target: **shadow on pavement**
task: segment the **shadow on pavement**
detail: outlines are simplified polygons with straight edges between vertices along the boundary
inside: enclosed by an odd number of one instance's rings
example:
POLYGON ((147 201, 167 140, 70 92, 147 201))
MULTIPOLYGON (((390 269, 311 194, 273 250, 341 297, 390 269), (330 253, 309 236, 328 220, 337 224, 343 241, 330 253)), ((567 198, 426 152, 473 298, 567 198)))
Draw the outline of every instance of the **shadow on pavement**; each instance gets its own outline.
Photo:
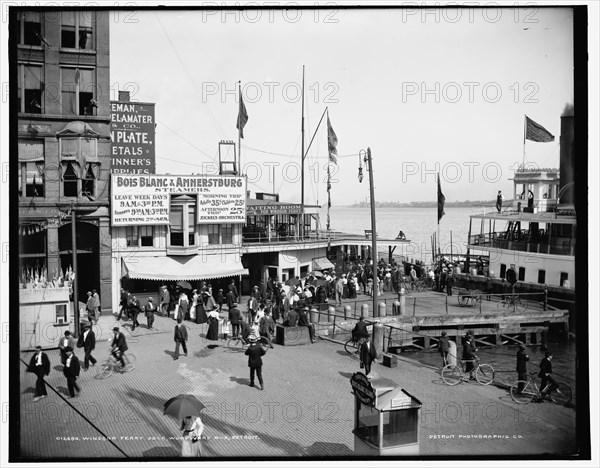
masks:
POLYGON ((56 365, 52 367, 52 369, 58 372, 61 372, 62 374, 63 369, 63 365, 56 365))
POLYGON ((335 456, 350 456, 355 455, 354 451, 347 447, 346 445, 338 443, 333 443, 317 442, 307 448, 305 452, 307 456, 323 456, 327 457, 334 453, 335 453, 335 456))
POLYGON ((210 349, 208 347, 202 348, 198 351, 193 354, 198 358, 207 357, 212 354, 211 353, 212 349, 210 349))
POLYGON ((229 381, 233 381, 241 385, 247 386, 250 382, 250 380, 246 378, 242 378, 231 376, 229 381))
POLYGON ((163 447, 155 447, 149 450, 144 451, 142 454, 142 458, 164 458, 171 459, 180 455, 180 452, 171 446, 165 446, 163 447))
POLYGON ((343 377, 350 379, 353 375, 353 373, 345 372, 339 372, 339 374, 343 377))
POLYGON ((174 357, 179 356, 173 351, 168 350, 164 350, 164 353, 171 357, 172 358, 176 358, 174 357))

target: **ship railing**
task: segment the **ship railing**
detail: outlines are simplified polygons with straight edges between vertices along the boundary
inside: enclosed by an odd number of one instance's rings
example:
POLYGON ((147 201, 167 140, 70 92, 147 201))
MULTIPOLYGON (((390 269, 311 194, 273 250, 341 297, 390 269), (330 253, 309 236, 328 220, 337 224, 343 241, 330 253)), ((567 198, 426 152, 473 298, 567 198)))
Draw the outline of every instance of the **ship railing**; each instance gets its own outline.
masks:
MULTIPOLYGON (((506 238, 506 232, 496 232, 489 234, 485 234, 473 235, 469 237, 469 245, 476 247, 484 247, 527 252, 548 254, 561 255, 574 255, 575 249, 575 242, 569 239, 561 238, 557 238, 553 241, 549 242, 539 241, 541 242, 530 242, 531 234, 527 229, 517 233, 517 238, 506 238)), ((547 233, 542 236, 547 238, 547 233)))

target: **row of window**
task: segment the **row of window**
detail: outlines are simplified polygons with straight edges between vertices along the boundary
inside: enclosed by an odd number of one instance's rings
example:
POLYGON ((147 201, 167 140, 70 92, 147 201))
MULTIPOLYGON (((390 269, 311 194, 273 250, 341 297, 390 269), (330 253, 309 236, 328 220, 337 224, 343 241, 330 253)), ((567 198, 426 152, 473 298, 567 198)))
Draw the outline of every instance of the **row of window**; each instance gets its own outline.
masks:
MULTIPOLYGON (((154 247, 154 226, 127 226, 125 229, 126 243, 127 247, 154 247)), ((233 244, 233 224, 212 224, 208 226, 208 245, 233 244)), ((184 247, 188 247, 196 245, 196 241, 195 237, 196 227, 194 224, 190 225, 184 230, 178 229, 174 230, 173 224, 171 224, 170 239, 170 246, 184 247)))
MULTIPOLYGON (((53 19, 61 22, 61 40, 60 47, 84 50, 91 50, 94 48, 93 39, 93 34, 95 19, 95 12, 87 10, 85 11, 64 11, 52 12, 51 15, 56 15, 53 19)), ((25 45, 41 46, 44 35, 43 25, 40 12, 25 12, 17 13, 17 30, 18 44, 25 45)))
MULTIPOLYGON (((97 157, 97 139, 81 137, 74 138, 64 137, 59 139, 59 146, 60 162, 59 171, 61 187, 61 195, 67 197, 76 197, 80 194, 96 197, 96 188, 100 173, 100 164, 97 157)), ((18 190, 19 196, 34 197, 45 197, 46 168, 45 157, 44 141, 32 139, 19 139, 18 146, 19 161, 18 168, 18 190)))
POLYGON ((61 115, 94 115, 94 110, 97 106, 95 98, 96 94, 96 83, 95 72, 94 68, 70 67, 60 67, 60 89, 46 86, 43 79, 43 65, 25 64, 18 64, 18 99, 20 112, 39 114, 44 113, 44 101, 45 97, 50 100, 58 101, 61 109, 61 115))
MULTIPOLYGON (((538 269, 538 278, 537 280, 538 284, 546 284, 546 271, 542 269, 538 269)), ((518 281, 525 281, 525 275, 526 271, 525 267, 518 267, 518 281)), ((564 272, 560 272, 560 286, 565 286, 565 281, 569 282, 568 281, 568 273, 564 272)), ((500 278, 506 278, 507 264, 500 264, 500 278)))

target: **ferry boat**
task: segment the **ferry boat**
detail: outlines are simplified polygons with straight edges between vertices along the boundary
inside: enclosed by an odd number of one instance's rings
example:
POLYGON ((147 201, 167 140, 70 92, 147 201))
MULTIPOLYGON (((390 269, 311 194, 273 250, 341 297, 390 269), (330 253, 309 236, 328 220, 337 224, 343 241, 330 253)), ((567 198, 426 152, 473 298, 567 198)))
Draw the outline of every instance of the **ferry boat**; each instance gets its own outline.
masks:
MULTIPOLYGON (((573 158, 574 116, 561 116, 560 168, 540 168, 523 165, 516 170, 513 180, 514 198, 507 206, 480 214, 471 215, 468 238, 468 247, 471 261, 478 256, 472 252, 482 252, 489 256, 489 277, 505 279, 512 269, 521 289, 551 289, 556 292, 573 293, 576 285, 575 262, 577 220, 574 204, 574 173, 573 158)), ((467 274, 473 265, 467 260, 465 267, 467 274)))

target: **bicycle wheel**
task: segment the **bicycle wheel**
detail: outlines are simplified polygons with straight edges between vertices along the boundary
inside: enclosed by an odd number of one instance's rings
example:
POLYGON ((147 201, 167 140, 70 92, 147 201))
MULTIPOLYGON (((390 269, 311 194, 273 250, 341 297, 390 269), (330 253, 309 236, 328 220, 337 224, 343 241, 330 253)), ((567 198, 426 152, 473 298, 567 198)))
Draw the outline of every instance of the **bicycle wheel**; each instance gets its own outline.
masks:
POLYGON ((111 376, 113 371, 113 366, 110 362, 106 361, 106 362, 99 364, 95 378, 100 379, 105 379, 111 376))
POLYGON ((270 341, 267 337, 263 336, 262 336, 258 338, 258 343, 262 346, 266 347, 270 347, 271 346, 271 342, 270 341))
POLYGON ((448 364, 442 369, 441 376, 443 381, 448 385, 452 386, 456 385, 462 381, 463 375, 461 369, 457 366, 452 364, 448 364))
POLYGON ((516 403, 521 404, 525 404, 530 403, 537 394, 533 386, 530 381, 521 380, 517 380, 510 388, 510 393, 512 398, 516 403), (518 387, 522 385, 522 389, 519 393, 518 387))
POLYGON ((346 352, 351 355, 355 353, 357 350, 357 346, 355 341, 351 339, 346 342, 344 347, 346 352))
POLYGON ((482 385, 488 385, 492 383, 494 379, 494 370, 492 366, 488 364, 481 364, 476 368, 475 376, 478 382, 482 385))
POLYGON ((550 397, 555 404, 563 405, 567 405, 571 401, 572 397, 572 391, 570 387, 566 384, 562 382, 557 382, 557 387, 550 392, 550 397))
POLYGON ((511 304, 506 300, 501 300, 498 304, 497 306, 498 310, 505 312, 511 307, 511 304))
POLYGON ((528 303, 519 299, 516 302, 516 309, 519 313, 523 313, 527 311, 528 307, 528 303))
POLYGON ((127 372, 132 371, 135 367, 135 356, 133 355, 124 355, 124 359, 125 365, 122 369, 122 372, 127 372))
POLYGON ((232 338, 227 341, 227 346, 229 349, 238 350, 242 350, 243 348, 243 341, 239 338, 232 338))

